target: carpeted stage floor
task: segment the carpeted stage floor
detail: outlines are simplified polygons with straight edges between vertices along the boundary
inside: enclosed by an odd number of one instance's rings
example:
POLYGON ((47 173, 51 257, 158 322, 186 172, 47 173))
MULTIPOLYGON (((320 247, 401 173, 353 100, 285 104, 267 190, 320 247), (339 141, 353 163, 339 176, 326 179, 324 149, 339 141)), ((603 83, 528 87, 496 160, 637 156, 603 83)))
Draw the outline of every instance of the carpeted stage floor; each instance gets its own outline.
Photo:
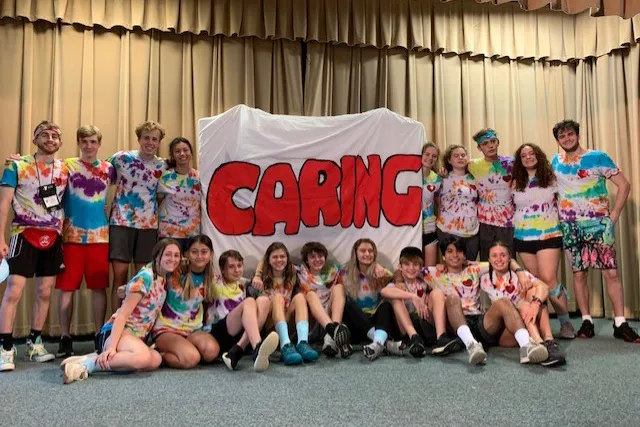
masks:
MULTIPOLYGON (((242 360, 239 372, 230 372, 220 363, 188 371, 177 371, 164 368, 156 372, 139 374, 97 374, 85 381, 63 386, 59 362, 40 364, 23 362, 24 345, 19 346, 16 372, 0 373, 1 404, 0 417, 2 426, 259 426, 436 426, 640 426, 640 345, 624 343, 613 338, 611 320, 596 320, 596 337, 591 340, 577 340, 560 342, 568 357, 567 366, 553 369, 519 364, 517 349, 490 349, 487 366, 469 368, 464 352, 444 359, 429 357, 422 359, 384 357, 373 363, 368 362, 359 350, 349 360, 328 360, 323 357, 315 364, 289 368, 276 361, 266 373, 254 374, 249 356, 242 360)), ((92 351, 92 342, 76 344, 76 350, 92 351)), ((55 352, 57 344, 48 342, 47 349, 55 352)), ((576 330, 580 319, 573 319, 576 330)))

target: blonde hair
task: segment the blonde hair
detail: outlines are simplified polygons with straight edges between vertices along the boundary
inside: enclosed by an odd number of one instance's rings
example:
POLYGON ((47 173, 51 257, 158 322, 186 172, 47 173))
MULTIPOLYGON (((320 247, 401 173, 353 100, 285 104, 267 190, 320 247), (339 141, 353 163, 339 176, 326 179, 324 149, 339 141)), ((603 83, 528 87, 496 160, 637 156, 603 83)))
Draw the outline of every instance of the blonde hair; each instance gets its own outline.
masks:
POLYGON ((160 140, 164 139, 165 133, 165 128, 160 124, 156 122, 152 121, 148 121, 136 126, 135 133, 139 140, 144 132, 149 132, 157 129, 160 133, 160 140))
POLYGON ((99 128, 93 125, 83 125, 77 129, 77 142, 80 142, 80 139, 92 136, 96 136, 100 143, 102 139, 102 134, 99 128))
POLYGON ((352 247, 350 259, 344 266, 345 272, 343 284, 348 295, 353 297, 357 295, 357 290, 360 280, 360 274, 363 273, 366 277, 371 287, 375 286, 376 282, 373 275, 376 266, 377 254, 377 248, 374 242, 368 238, 361 238, 356 241, 352 247), (367 267, 366 271, 361 272, 357 256, 357 249, 363 244, 369 244, 372 246, 374 254, 374 259, 371 265, 367 267))

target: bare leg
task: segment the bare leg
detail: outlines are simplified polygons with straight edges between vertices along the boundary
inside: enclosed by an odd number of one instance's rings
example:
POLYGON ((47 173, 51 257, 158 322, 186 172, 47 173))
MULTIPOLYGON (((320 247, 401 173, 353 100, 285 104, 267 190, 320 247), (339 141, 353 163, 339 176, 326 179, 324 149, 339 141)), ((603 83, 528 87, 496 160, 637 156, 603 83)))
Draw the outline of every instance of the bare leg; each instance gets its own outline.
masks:
MULTIPOLYGON (((158 352, 149 348, 145 343, 138 338, 132 335, 128 330, 124 330, 117 347, 117 352, 109 363, 110 370, 115 371, 148 371, 156 369, 160 366, 162 359, 158 352)), ((109 346, 110 337, 104 345, 109 346)))
POLYGON ((260 333, 260 328, 258 324, 257 304, 253 298, 247 298, 238 306, 229 313, 227 317, 227 327, 228 333, 232 336, 237 335, 240 331, 244 329, 244 333, 237 345, 244 349, 249 342, 254 349, 261 340, 260 333))
POLYGON ((546 307, 542 307, 538 319, 538 325, 539 325, 538 329, 545 341, 550 341, 555 340, 552 333, 550 321, 548 308, 546 307))
MULTIPOLYGON (((536 276, 548 285, 550 290, 554 289, 558 286, 557 273, 561 255, 561 249, 547 249, 539 251, 536 255, 539 268, 539 272, 536 276)), ((557 315, 564 315, 568 313, 568 304, 565 292, 563 292, 559 297, 553 296, 549 296, 549 300, 552 304, 557 315)))
POLYGON ((308 292, 305 297, 310 311, 312 315, 320 325, 325 329, 326 325, 332 322, 332 320, 327 313, 323 307, 318 296, 315 292, 308 292))
POLYGON ((46 321, 50 303, 51 292, 55 284, 56 276, 48 276, 46 277, 40 277, 35 279, 36 295, 33 306, 32 328, 36 330, 42 330, 46 321))
POLYGON ((196 347, 201 356, 201 360, 207 363, 211 363, 218 357, 220 350, 219 345, 213 336, 209 333, 201 331, 197 331, 188 336, 187 339, 190 342, 196 347))
POLYGON ((466 319, 464 314, 459 296, 455 294, 450 295, 446 296, 445 303, 447 317, 450 324, 455 332, 460 326, 467 325, 466 319))
POLYGON ((96 333, 99 333, 104 323, 106 314, 106 305, 107 301, 106 296, 106 289, 98 289, 96 290, 92 290, 92 302, 94 321, 96 333))
POLYGON ((300 293, 293 297, 287 312, 287 319, 291 318, 291 312, 295 312, 295 322, 308 321, 308 309, 306 300, 303 294, 300 293))
POLYGON ((444 293, 439 289, 433 289, 430 293, 428 297, 428 303, 429 309, 432 314, 432 318, 436 329, 436 333, 437 337, 439 337, 446 332, 446 320, 445 297, 444 293))
POLYGON ((70 336, 70 329, 71 319, 73 308, 73 298, 74 292, 60 291, 58 301, 58 310, 60 325, 61 332, 61 336, 70 336))
POLYGON ((190 369, 195 367, 200 361, 200 354, 197 348, 186 338, 174 333, 164 333, 157 337, 156 342, 157 350, 161 353, 163 361, 171 368, 180 369, 190 369))
POLYGON ((411 337, 417 334, 417 332, 414 327, 404 301, 396 299, 390 301, 393 308, 396 319, 401 332, 411 337))
POLYGON ((112 312, 114 312, 120 307, 121 301, 117 294, 117 289, 121 286, 127 284, 129 263, 121 261, 116 260, 112 260, 111 264, 113 272, 113 284, 111 294, 112 312))
POLYGON ((21 297, 26 281, 26 277, 15 275, 10 275, 8 279, 7 284, 0 307, 0 333, 7 334, 12 333, 16 314, 17 305, 21 297))
MULTIPOLYGON (((543 342, 535 322, 533 322, 525 326, 530 335, 535 342, 538 343, 543 342)), ((528 308, 530 304, 526 301, 522 301, 518 307, 518 310, 521 316, 522 317, 528 308)))
POLYGON ((511 302, 505 299, 500 299, 492 303, 491 307, 487 311, 484 316, 483 325, 484 329, 490 334, 495 335, 505 329, 510 333, 513 334, 520 329, 526 328, 519 312, 511 302))
POLYGON ((438 248, 437 244, 431 244, 424 247, 424 258, 425 266, 435 266, 437 261, 437 256, 438 248))
POLYGON ((589 300, 589 290, 587 282, 588 273, 585 269, 584 271, 575 272, 573 273, 574 283, 574 290, 578 306, 582 315, 590 315, 589 300))
POLYGON ((274 326, 281 321, 285 321, 285 311, 284 307, 285 303, 283 296, 279 294, 275 294, 272 299, 271 304, 272 321, 274 326))
POLYGON ((343 322, 342 321, 343 313, 346 299, 344 286, 341 284, 335 284, 331 289, 331 295, 329 304, 331 308, 330 312, 332 321, 339 324, 343 322))
POLYGON ((624 301, 623 288, 618 273, 618 269, 607 269, 601 271, 605 281, 607 293, 612 302, 614 310, 614 315, 617 317, 624 317, 624 301))

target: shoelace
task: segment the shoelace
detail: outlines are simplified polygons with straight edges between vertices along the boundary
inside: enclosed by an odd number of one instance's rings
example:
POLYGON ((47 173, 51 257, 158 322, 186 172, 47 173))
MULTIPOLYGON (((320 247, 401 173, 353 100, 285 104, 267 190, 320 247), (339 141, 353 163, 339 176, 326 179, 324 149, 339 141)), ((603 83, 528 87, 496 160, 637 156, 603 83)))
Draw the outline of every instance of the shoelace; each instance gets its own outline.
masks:
POLYGON ((33 345, 31 353, 31 356, 35 355, 39 356, 48 354, 47 350, 44 348, 43 344, 37 343, 33 345))

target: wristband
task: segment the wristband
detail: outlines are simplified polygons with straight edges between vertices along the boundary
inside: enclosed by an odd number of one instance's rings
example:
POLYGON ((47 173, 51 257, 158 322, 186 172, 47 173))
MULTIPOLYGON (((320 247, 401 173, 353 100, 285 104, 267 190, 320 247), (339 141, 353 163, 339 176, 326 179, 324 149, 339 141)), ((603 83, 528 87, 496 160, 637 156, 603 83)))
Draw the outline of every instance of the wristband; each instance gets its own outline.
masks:
POLYGON ((520 267, 516 268, 514 271, 515 273, 524 272, 525 270, 524 268, 520 267))

